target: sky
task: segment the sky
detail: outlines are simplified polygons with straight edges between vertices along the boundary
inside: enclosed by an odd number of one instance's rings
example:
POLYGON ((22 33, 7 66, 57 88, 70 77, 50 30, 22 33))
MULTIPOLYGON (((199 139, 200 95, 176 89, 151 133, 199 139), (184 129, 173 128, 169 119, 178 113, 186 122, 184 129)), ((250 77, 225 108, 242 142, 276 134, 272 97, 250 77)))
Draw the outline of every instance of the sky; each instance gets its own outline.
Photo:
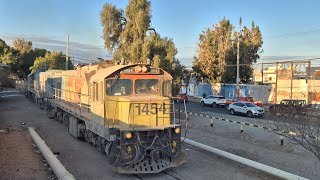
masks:
MULTIPOLYGON (((177 58, 185 65, 190 67, 192 64, 192 59, 197 53, 197 44, 199 39, 199 35, 207 28, 211 28, 224 17, 230 20, 233 25, 238 29, 239 18, 242 17, 244 26, 250 26, 252 21, 259 26, 263 37, 263 47, 262 59, 267 59, 273 57, 320 57, 320 22, 318 19, 320 16, 320 1, 314 0, 266 0, 262 1, 250 0, 196 0, 151 0, 152 17, 151 21, 151 25, 161 36, 165 36, 173 39, 178 51, 177 58)), ((104 49, 104 43, 102 37, 102 27, 100 21, 100 13, 105 3, 110 3, 125 10, 128 0, 48 0, 0 0, 0 38, 4 40, 11 45, 16 38, 23 38, 33 42, 33 47, 45 48, 51 50, 57 50, 65 52, 67 35, 69 32, 70 38, 70 53, 76 60, 85 61, 99 57, 111 59, 111 55, 104 49)))

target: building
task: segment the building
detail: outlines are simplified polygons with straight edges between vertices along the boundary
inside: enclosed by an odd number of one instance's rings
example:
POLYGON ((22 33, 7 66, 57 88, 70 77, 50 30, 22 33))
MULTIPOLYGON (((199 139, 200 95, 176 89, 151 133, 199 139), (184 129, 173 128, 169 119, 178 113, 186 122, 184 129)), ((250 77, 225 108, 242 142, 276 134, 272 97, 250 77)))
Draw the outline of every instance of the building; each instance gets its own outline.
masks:
POLYGON ((261 83, 268 84, 272 84, 276 83, 276 66, 266 67, 261 73, 261 70, 254 70, 253 73, 253 82, 257 84, 261 83), (263 78, 263 83, 262 81, 263 78))

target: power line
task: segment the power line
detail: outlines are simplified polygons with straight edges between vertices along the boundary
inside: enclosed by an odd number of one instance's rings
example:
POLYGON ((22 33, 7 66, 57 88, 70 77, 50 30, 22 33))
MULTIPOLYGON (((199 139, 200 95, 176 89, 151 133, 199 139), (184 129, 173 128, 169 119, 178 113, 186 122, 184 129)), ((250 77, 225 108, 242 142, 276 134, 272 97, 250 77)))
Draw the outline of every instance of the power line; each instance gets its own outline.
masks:
POLYGON ((320 29, 317 29, 313 30, 300 32, 290 33, 275 35, 271 36, 267 36, 265 37, 272 38, 280 38, 285 37, 296 36, 311 35, 309 34, 319 33, 320 31, 320 29))
MULTIPOLYGON (((252 63, 238 64, 241 66, 248 66, 262 64, 266 65, 269 64, 273 64, 277 63, 281 64, 282 62, 282 64, 289 63, 307 63, 309 61, 313 62, 315 61, 316 63, 320 63, 320 58, 310 58, 312 59, 296 60, 292 60, 277 62, 278 61, 272 62, 264 62, 256 63, 252 63)), ((238 66, 235 64, 228 64, 230 65, 225 65, 228 66, 238 66)))

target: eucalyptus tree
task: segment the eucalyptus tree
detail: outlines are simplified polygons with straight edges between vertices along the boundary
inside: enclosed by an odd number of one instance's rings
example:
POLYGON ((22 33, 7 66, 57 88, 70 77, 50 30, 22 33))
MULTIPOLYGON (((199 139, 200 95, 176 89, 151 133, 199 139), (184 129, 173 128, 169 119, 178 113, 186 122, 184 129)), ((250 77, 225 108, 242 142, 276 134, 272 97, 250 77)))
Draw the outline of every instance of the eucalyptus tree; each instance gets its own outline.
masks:
POLYGON ((241 83, 248 83, 252 75, 252 69, 251 65, 256 62, 261 52, 262 43, 262 35, 259 27, 252 22, 251 28, 244 27, 239 30, 240 32, 236 31, 234 26, 230 22, 230 20, 224 18, 211 28, 208 28, 200 34, 198 46, 198 51, 197 56, 194 57, 193 65, 194 75, 198 81, 206 81, 212 84, 215 83, 236 83, 237 44, 239 39, 240 45, 239 52, 240 74, 241 83))
POLYGON ((120 61, 123 57, 127 63, 146 63, 148 58, 152 64, 161 68, 169 72, 173 76, 175 85, 178 87, 183 77, 183 71, 185 67, 181 65, 178 59, 175 58, 177 51, 173 40, 167 37, 161 37, 154 29, 150 27, 151 19, 151 3, 147 0, 130 0, 125 10, 122 9, 108 3, 104 5, 100 14, 101 22, 103 29, 103 37, 105 44, 105 46, 108 51, 113 53, 113 59, 115 62, 120 61))

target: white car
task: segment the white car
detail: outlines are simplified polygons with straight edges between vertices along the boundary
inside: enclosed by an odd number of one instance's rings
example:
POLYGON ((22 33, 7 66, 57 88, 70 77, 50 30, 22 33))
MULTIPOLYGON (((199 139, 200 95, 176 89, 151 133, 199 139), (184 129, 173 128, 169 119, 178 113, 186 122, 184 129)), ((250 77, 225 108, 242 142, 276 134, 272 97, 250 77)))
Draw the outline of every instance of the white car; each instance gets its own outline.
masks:
POLYGON ((251 118, 255 116, 263 116, 265 112, 264 109, 250 102, 235 102, 231 104, 230 104, 228 108, 229 112, 233 115, 237 113, 245 114, 249 117, 251 118))
POLYGON ((224 106, 226 104, 226 100, 225 97, 221 96, 210 95, 206 97, 201 99, 200 102, 201 105, 203 106, 208 105, 212 105, 214 107, 220 106, 224 106))

